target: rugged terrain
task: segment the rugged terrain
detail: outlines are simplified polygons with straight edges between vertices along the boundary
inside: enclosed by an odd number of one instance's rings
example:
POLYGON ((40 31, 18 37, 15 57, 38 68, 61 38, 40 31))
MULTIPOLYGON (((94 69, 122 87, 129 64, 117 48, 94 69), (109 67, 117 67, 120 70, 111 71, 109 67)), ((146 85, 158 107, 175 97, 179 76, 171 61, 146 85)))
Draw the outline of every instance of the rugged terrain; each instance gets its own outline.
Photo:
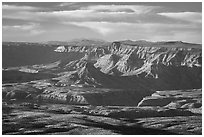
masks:
POLYGON ((202 89, 202 54, 201 45, 178 41, 160 42, 136 41, 123 41, 109 42, 93 40, 76 40, 71 42, 58 42, 54 41, 45 43, 25 43, 7 42, 3 43, 3 85, 2 89, 3 105, 3 134, 202 134, 202 89))

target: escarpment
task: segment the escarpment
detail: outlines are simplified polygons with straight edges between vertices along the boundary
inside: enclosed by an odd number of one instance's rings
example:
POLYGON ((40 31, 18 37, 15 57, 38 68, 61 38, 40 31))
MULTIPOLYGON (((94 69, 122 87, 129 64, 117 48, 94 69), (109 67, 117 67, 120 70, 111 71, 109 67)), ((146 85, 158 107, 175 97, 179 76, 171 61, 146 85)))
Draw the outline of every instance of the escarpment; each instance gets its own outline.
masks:
POLYGON ((126 88, 137 88, 141 85, 145 85, 151 89, 157 89, 161 90, 166 89, 183 89, 201 88, 202 72, 202 53, 200 45, 192 45, 190 48, 188 43, 178 42, 158 42, 154 43, 146 42, 139 42, 134 45, 132 44, 127 44, 127 42, 113 42, 112 45, 102 46, 98 47, 92 46, 63 46, 57 47, 55 51, 59 51, 57 50, 62 49, 64 50, 59 52, 78 52, 85 53, 85 56, 81 59, 70 62, 62 67, 66 68, 67 70, 71 69, 76 71, 72 76, 77 84, 95 85, 96 86, 109 87, 120 88, 122 83, 127 82, 123 87, 126 88), (85 71, 83 78, 81 73, 85 71))

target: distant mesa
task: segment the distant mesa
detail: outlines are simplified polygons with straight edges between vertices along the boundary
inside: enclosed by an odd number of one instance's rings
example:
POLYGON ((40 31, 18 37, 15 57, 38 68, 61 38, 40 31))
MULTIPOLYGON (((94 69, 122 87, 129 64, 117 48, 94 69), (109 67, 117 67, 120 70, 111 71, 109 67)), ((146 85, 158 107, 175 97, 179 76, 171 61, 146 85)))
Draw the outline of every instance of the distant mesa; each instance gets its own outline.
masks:
POLYGON ((3 45, 11 46, 26 45, 44 45, 61 46, 94 46, 98 47, 103 46, 109 46, 113 43, 119 43, 122 45, 137 46, 154 47, 172 47, 191 48, 202 48, 201 45, 201 44, 190 43, 179 41, 163 41, 153 42, 145 40, 135 40, 137 41, 129 40, 125 40, 109 42, 104 40, 98 39, 72 39, 74 40, 64 41, 56 41, 38 42, 3 42, 3 45))
POLYGON ((66 41, 50 41, 46 42, 46 44, 57 45, 62 45, 77 46, 104 46, 112 44, 110 43, 112 42, 103 41, 105 40, 95 39, 72 39, 74 40, 66 41))

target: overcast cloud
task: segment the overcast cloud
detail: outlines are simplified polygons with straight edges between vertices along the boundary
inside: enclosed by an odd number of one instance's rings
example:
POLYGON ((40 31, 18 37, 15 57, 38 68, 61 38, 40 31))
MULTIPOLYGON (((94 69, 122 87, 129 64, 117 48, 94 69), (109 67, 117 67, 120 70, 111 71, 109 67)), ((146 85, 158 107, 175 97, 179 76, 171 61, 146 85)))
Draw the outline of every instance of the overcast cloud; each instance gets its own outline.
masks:
POLYGON ((68 40, 78 38, 94 38, 107 40, 109 41, 130 39, 133 40, 146 40, 155 41, 174 40, 197 43, 202 43, 202 11, 201 3, 127 3, 3 3, 2 7, 3 41, 31 41, 68 40))

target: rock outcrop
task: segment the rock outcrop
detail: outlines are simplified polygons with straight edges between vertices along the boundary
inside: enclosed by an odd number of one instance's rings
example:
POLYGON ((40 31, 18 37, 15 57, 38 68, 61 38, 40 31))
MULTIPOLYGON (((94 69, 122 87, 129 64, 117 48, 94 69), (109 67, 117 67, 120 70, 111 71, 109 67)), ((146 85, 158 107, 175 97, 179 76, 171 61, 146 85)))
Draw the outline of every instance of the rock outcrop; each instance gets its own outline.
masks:
POLYGON ((202 105, 202 93, 201 89, 193 89, 191 90, 183 90, 165 91, 157 91, 150 96, 143 98, 143 99, 139 104, 138 102, 138 106, 142 107, 143 106, 151 106, 155 107, 158 106, 168 108, 178 109, 179 108, 186 108, 190 109, 195 108, 199 109, 202 105))

